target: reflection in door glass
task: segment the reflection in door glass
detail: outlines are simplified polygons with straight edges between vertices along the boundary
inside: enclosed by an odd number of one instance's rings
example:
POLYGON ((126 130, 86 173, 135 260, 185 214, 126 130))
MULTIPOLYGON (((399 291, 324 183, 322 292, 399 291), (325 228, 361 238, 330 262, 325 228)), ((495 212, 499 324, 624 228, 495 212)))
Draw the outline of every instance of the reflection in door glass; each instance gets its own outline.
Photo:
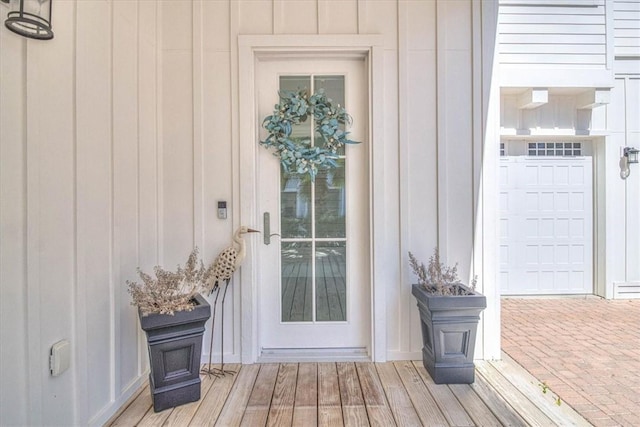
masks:
POLYGON ((345 166, 344 159, 338 160, 339 166, 335 169, 319 171, 315 181, 315 203, 316 237, 323 238, 337 237, 342 238, 346 238, 345 225, 346 202, 345 185, 345 166))
MULTIPOLYGON (((338 105, 345 106, 345 85, 344 76, 337 75, 329 76, 314 76, 314 93, 318 92, 322 88, 326 96, 332 101, 332 105, 336 106, 338 105)), ((338 155, 344 155, 345 153, 344 147, 341 147, 338 151, 338 155)), ((315 137, 320 139, 320 135, 316 133, 315 137)))
POLYGON ((311 243, 294 242, 292 243, 282 243, 281 247, 282 283, 282 322, 289 322, 312 321, 312 288, 311 243))
POLYGON ((323 242, 316 244, 315 258, 316 264, 316 317, 317 321, 346 321, 346 242, 323 242))
MULTIPOLYGON (((281 277, 281 322, 305 322, 346 321, 347 306, 346 271, 346 161, 344 149, 339 151, 338 168, 319 171, 314 182, 307 175, 288 174, 281 167, 280 180, 281 277)), ((311 94, 323 89, 334 105, 345 103, 345 76, 280 76, 280 89, 293 91, 304 90, 311 94)), ((319 134, 313 133, 314 123, 313 117, 309 116, 306 121, 294 126, 291 136, 295 141, 313 146, 321 143, 319 134)))
POLYGON ((308 174, 302 175, 292 175, 288 173, 281 167, 281 174, 280 178, 281 188, 280 202, 281 218, 281 234, 282 238, 310 238, 312 235, 311 212, 312 205, 311 200, 311 181, 308 174))

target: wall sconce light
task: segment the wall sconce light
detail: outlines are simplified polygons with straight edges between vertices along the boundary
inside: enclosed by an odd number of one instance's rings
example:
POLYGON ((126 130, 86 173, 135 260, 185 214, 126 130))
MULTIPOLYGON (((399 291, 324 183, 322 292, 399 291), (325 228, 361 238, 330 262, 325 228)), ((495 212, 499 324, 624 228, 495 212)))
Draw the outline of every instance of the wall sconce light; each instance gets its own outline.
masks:
POLYGON ((47 40, 52 39, 54 35, 51 26, 52 0, 0 0, 5 3, 10 3, 12 10, 8 13, 5 25, 8 29, 20 35, 30 38, 42 40, 47 40))
POLYGON ((639 163, 639 157, 640 150, 632 147, 625 147, 624 150, 624 156, 628 158, 628 163, 630 164, 635 163, 639 163))
POLYGON ((626 179, 630 174, 630 170, 629 165, 635 163, 639 163, 638 157, 640 150, 632 147, 625 147, 623 150, 623 154, 620 160, 620 175, 622 179, 626 179))

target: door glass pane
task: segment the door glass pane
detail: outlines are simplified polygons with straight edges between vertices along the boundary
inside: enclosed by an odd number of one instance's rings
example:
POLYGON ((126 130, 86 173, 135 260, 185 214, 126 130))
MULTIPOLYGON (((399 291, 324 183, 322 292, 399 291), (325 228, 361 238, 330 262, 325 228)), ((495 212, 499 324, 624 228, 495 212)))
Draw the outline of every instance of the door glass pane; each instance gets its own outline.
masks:
MULTIPOLYGON (((290 174, 281 167, 280 176, 281 283, 282 322, 305 322, 346 321, 346 186, 345 179, 346 161, 343 149, 339 154, 338 167, 328 170, 320 168, 314 182, 307 174, 290 174)), ((296 91, 306 89, 309 94, 316 93, 322 88, 335 106, 344 104, 344 76, 280 76, 280 90, 296 91)), ((315 124, 311 114, 306 121, 294 127, 291 138, 308 145, 321 144, 320 134, 312 134, 315 124)))
POLYGON ((281 166, 281 198, 280 202, 281 210, 281 234, 282 238, 308 238, 312 236, 311 217, 311 211, 312 207, 311 198, 311 181, 307 175, 292 175, 288 173, 287 174, 281 166))
POLYGON ((323 238, 329 238, 333 237, 346 238, 345 221, 346 206, 345 177, 345 164, 344 159, 340 159, 338 168, 319 171, 315 183, 315 205, 316 237, 323 238))
MULTIPOLYGON (((339 106, 345 106, 345 77, 340 75, 329 76, 314 76, 314 93, 317 93, 320 89, 324 89, 325 94, 330 100, 335 109, 339 106)), ((343 146, 338 151, 338 155, 344 155, 345 151, 343 146)), ((316 138, 322 137, 316 132, 316 138)), ((344 126, 340 127, 344 130, 344 126)))
MULTIPOLYGON (((287 91, 310 90, 310 85, 311 81, 310 76, 280 76, 280 91, 287 91)), ((311 138, 313 122, 312 120, 308 119, 306 121, 301 123, 292 125, 291 139, 299 143, 303 143, 311 146, 311 138)))
MULTIPOLYGON (((282 238, 304 238, 311 237, 311 183, 308 177, 301 175, 290 175, 281 168, 281 234, 282 238)), ((296 91, 304 89, 310 90, 311 76, 281 76, 279 83, 281 91, 296 91)), ((311 145, 311 130, 314 122, 309 119, 307 121, 293 126, 291 138, 299 142, 303 141, 307 144, 311 145)))
POLYGON ((319 321, 346 321, 346 242, 318 242, 316 246, 315 260, 316 264, 316 319, 319 321))
POLYGON ((282 291, 282 314, 281 318, 283 322, 312 321, 312 268, 311 261, 312 247, 311 243, 295 242, 281 244, 281 269, 282 291))

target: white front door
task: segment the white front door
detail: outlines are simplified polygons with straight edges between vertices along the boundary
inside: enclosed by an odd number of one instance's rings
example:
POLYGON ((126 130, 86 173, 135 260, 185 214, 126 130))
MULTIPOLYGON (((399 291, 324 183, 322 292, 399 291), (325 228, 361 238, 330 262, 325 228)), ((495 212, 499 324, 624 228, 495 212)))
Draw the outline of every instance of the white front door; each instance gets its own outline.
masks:
MULTIPOLYGON (((282 169, 278 158, 260 146, 258 157, 258 212, 265 231, 257 246, 258 334, 259 360, 366 359, 370 356, 371 325, 370 247, 368 160, 368 121, 367 66, 363 58, 323 58, 281 58, 260 62, 257 70, 258 116, 260 121, 272 113, 280 90, 306 89, 310 95, 322 88, 333 103, 343 105, 353 120, 350 139, 362 142, 356 145, 347 145, 341 154, 338 169, 320 170, 314 182, 308 175, 291 175, 282 169)), ((312 117, 294 128, 293 135, 314 141, 312 117)), ((265 139, 266 130, 260 129, 260 138, 265 139)))

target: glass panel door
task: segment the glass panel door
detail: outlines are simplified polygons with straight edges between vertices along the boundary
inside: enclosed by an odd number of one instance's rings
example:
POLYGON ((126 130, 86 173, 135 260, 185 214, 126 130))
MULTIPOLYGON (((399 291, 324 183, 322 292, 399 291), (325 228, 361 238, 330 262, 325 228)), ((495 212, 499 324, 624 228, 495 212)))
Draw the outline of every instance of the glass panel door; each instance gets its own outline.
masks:
MULTIPOLYGON (((256 80, 259 126, 263 118, 273 113, 274 104, 278 102, 278 91, 305 89, 310 96, 322 88, 333 103, 344 105, 354 121, 346 130, 362 144, 351 145, 340 151, 337 168, 319 171, 314 181, 305 175, 286 174, 272 151, 257 147, 256 221, 272 220, 265 228, 279 237, 265 239, 257 248, 256 294, 259 360, 272 361, 301 355, 306 360, 325 360, 329 357, 364 360, 368 357, 371 326, 370 254, 370 210, 369 175, 367 63, 360 56, 348 57, 341 56, 336 58, 297 57, 291 56, 260 61, 256 80)), ((315 135, 313 119, 309 119, 292 129, 292 136, 311 145, 322 143, 320 135, 315 135)), ((266 136, 265 130, 261 129, 260 139, 266 136)))
MULTIPOLYGON (((346 224, 346 153, 341 149, 337 168, 319 171, 314 182, 308 175, 291 175, 280 168, 280 218, 281 240, 281 322, 347 322, 347 265, 346 261, 347 247, 346 224)), ((322 89, 334 104, 345 105, 345 77, 341 75, 306 75, 302 76, 280 76, 279 81, 280 90, 296 91, 304 88, 310 95, 322 89)), ((313 147, 321 136, 314 132, 315 124, 311 115, 306 121, 293 127, 292 137, 313 147)))

